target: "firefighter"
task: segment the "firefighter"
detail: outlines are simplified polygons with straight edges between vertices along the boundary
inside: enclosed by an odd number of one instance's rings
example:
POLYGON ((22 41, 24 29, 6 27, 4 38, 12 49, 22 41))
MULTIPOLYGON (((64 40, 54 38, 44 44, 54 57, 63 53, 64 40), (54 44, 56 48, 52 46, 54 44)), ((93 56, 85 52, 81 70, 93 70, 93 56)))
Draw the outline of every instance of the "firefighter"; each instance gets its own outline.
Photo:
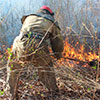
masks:
POLYGON ((45 86, 49 91, 53 92, 57 92, 58 90, 58 88, 56 84, 55 72, 54 72, 52 59, 51 59, 48 47, 50 42, 51 47, 55 57, 59 60, 62 56, 63 47, 64 47, 62 35, 61 35, 59 26, 57 22, 54 18, 54 14, 52 10, 48 7, 47 6, 43 6, 34 14, 27 15, 22 17, 21 21, 23 25, 22 26, 19 36, 16 37, 13 43, 12 54, 13 55, 8 63, 9 63, 7 67, 7 89, 8 93, 10 93, 11 100, 16 100, 17 89, 17 85, 20 74, 20 69, 22 69, 22 64, 19 63, 27 61, 31 62, 38 70, 39 79, 45 86), (17 59, 15 63, 15 58, 17 59), (11 67, 12 66, 14 67, 11 67))

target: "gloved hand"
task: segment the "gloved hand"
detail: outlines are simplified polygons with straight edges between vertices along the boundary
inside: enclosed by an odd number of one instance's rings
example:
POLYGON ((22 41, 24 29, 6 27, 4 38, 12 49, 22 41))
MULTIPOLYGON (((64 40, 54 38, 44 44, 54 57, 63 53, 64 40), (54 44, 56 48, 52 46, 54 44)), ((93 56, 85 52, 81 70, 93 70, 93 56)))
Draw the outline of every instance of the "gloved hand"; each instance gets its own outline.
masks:
POLYGON ((60 59, 62 57, 62 53, 60 52, 56 52, 54 56, 55 58, 60 59))

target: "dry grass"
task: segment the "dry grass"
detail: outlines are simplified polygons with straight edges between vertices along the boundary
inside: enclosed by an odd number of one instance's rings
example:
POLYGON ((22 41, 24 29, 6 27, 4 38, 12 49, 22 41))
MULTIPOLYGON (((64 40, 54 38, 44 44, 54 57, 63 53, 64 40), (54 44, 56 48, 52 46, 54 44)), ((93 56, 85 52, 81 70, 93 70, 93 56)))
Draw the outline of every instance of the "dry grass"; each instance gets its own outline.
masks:
MULTIPOLYGON (((100 74, 98 77, 99 70, 93 69, 91 66, 87 65, 87 67, 83 67, 81 64, 75 65, 73 66, 75 67, 69 67, 67 63, 63 62, 63 64, 62 65, 57 62, 53 59, 57 82, 60 91, 58 94, 54 95, 50 94, 46 88, 38 81, 38 77, 36 67, 35 69, 33 65, 30 65, 26 68, 25 68, 21 74, 21 76, 19 84, 19 90, 18 88, 20 100, 29 100, 27 99, 34 100, 100 100, 100 74), (97 80, 98 78, 98 82, 97 80)), ((79 8, 81 8, 81 9, 77 11, 73 10, 75 6, 73 4, 73 0, 69 1, 71 0, 62 0, 64 1, 59 0, 52 8, 54 8, 58 9, 57 7, 61 8, 58 10, 59 14, 59 16, 57 20, 59 21, 62 31, 62 33, 65 38, 68 37, 69 39, 69 43, 74 47, 76 42, 79 41, 79 43, 84 45, 85 48, 84 49, 85 52, 90 51, 97 53, 99 55, 98 50, 97 52, 98 47, 100 51, 100 49, 99 44, 100 40, 98 39, 100 23, 99 12, 100 6, 100 0, 97 1, 87 0, 86 4, 79 8), (91 13, 91 17, 90 15, 91 13), (96 28, 95 26, 96 24, 96 28)), ((5 87, 6 75, 6 69, 5 71, 6 65, 6 60, 4 60, 0 62, 0 93, 1 95, 1 91, 3 91, 5 87)), ((13 27, 11 27, 7 29, 8 26, 11 26, 12 23, 8 23, 8 22, 12 22, 16 20, 11 19, 13 20, 6 22, 8 17, 9 13, 5 16, 3 16, 3 20, 0 20, 0 27, 1 29, 1 25, 5 25, 6 29, 5 32, 9 33, 12 35, 14 31, 15 33, 15 28, 13 27)), ((2 36, 0 38, 0 45, 7 45, 6 41, 5 40, 6 34, 2 34, 2 32, 0 32, 0 33, 2 36)), ((2 99, 3 100, 7 98, 6 94, 4 93, 0 96, 0 100, 2 99)), ((17 19, 19 19, 19 15, 18 17, 19 11, 16 9, 11 10, 14 11, 18 11, 16 12, 17 16, 17 19)), ((73 61, 69 61, 69 62, 73 64, 73 61)), ((98 64, 98 69, 99 67, 99 62, 98 64)), ((50 5, 50 1, 49 4, 47 5, 50 5)), ((75 48, 78 49, 79 47, 75 48)), ((52 4, 53 2, 53 1, 51 2, 52 4)))

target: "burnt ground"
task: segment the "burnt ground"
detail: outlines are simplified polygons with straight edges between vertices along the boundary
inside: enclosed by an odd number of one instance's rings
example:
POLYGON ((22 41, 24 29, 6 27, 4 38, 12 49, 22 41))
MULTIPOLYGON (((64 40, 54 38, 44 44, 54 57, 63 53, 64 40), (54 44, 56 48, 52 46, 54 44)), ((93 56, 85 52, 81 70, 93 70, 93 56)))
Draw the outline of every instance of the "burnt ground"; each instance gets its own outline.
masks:
MULTIPOLYGON (((29 65, 29 67, 25 68, 21 74, 21 76, 18 85, 18 94, 19 100, 100 100, 100 75, 97 83, 95 80, 96 80, 96 70, 95 68, 88 65, 87 63, 85 67, 84 68, 81 64, 77 64, 79 65, 74 64, 74 67, 69 67, 69 64, 67 63, 60 64, 56 62, 54 67, 55 69, 56 74, 57 84, 59 88, 59 92, 54 94, 50 93, 43 85, 38 79, 37 70, 33 66, 29 65)), ((0 100, 8 100, 8 98, 4 91, 6 76, 6 71, 5 67, 6 65, 6 61, 1 61, 0 64, 0 100)), ((73 63, 72 61, 69 62, 73 63)))

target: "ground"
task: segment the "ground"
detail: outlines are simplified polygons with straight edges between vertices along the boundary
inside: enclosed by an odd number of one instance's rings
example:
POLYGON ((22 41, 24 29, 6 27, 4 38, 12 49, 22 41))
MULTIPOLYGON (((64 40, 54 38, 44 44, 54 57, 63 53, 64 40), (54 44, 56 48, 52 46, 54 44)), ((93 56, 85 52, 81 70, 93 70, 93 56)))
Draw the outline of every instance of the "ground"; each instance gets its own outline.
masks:
MULTIPOLYGON (((21 74, 21 76, 18 85, 18 94, 19 100, 100 100, 100 75, 99 77, 99 81, 97 82, 95 81, 96 77, 96 70, 97 69, 93 68, 87 64, 85 65, 87 66, 83 67, 82 64, 74 65, 74 67, 70 67, 68 63, 63 63, 61 64, 57 62, 55 62, 54 67, 56 75, 57 84, 59 88, 59 92, 54 94, 50 93, 43 85, 38 79, 37 70, 31 65, 30 65, 26 68, 25 68, 21 74)), ((5 87, 6 73, 6 68, 5 70, 6 65, 6 61, 1 61, 0 64, 0 100, 8 100, 8 98, 4 92, 3 92, 5 87)), ((70 63, 73 63, 73 61, 70 61, 70 63)))

